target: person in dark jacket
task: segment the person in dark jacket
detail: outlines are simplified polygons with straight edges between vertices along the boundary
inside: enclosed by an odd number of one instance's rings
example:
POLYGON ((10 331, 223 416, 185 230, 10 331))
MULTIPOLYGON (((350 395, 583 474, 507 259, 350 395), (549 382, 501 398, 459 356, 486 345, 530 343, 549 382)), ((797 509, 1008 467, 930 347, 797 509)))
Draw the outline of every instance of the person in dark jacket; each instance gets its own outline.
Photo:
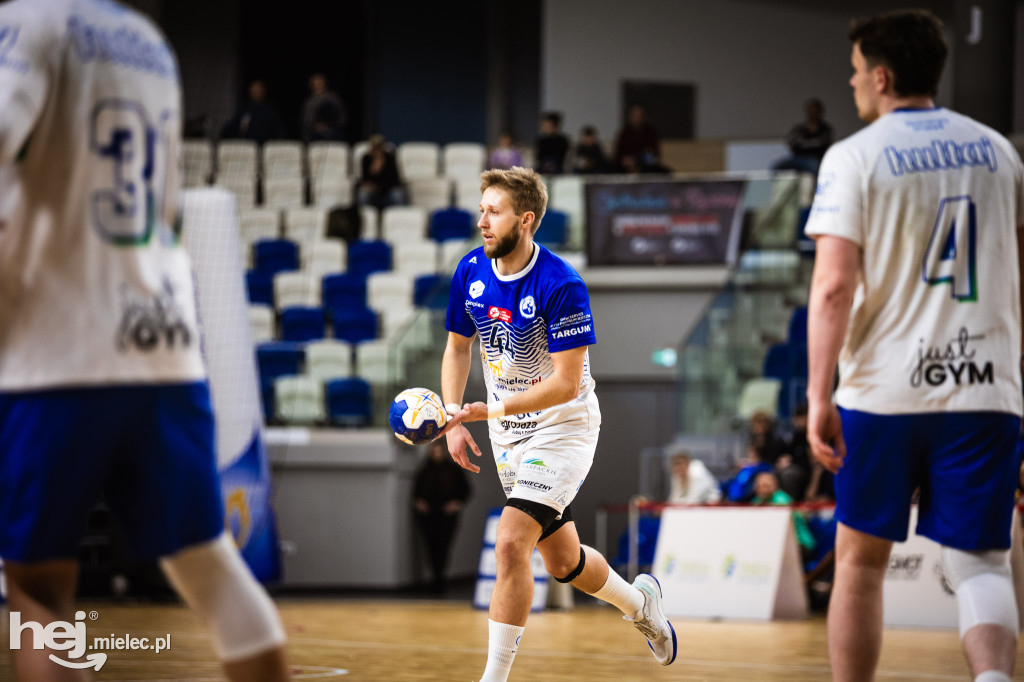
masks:
POLYGON ((441 594, 446 586, 446 570, 450 548, 459 516, 470 493, 465 473, 448 454, 443 440, 436 440, 430 444, 427 457, 416 473, 414 485, 413 502, 417 522, 428 551, 432 575, 432 590, 441 594))

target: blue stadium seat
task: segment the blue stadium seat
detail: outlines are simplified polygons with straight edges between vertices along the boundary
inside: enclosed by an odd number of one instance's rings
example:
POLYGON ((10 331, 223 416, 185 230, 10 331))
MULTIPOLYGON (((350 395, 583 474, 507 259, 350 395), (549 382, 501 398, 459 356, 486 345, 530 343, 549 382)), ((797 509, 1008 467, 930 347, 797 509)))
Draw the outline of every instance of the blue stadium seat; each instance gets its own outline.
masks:
POLYGON ((273 380, 281 376, 301 374, 301 367, 304 360, 304 351, 300 344, 284 342, 270 342, 258 345, 256 350, 257 360, 261 383, 273 382, 273 380))
POLYGON ((807 320, 808 312, 806 307, 800 307, 794 310, 790 320, 788 336, 788 342, 795 345, 807 347, 807 320))
POLYGON ((261 240, 255 243, 253 249, 254 265, 255 270, 273 275, 283 271, 298 270, 300 266, 299 261, 299 248, 295 242, 285 239, 278 239, 274 240, 261 240))
POLYGON ((472 237, 475 227, 475 223, 473 214, 463 209, 455 208, 436 211, 431 215, 429 231, 431 238, 438 242, 450 240, 464 240, 472 237))
POLYGON ((534 235, 534 241, 542 244, 551 248, 560 248, 566 243, 568 235, 568 214, 561 211, 549 209, 545 213, 534 235))
POLYGON ((365 380, 357 378, 331 380, 326 383, 325 388, 328 418, 332 424, 344 426, 364 426, 370 423, 372 415, 372 401, 370 387, 365 380))
POLYGON ((775 378, 785 382, 791 377, 790 346, 787 344, 775 344, 769 348, 763 363, 762 375, 767 378, 775 378))
POLYGON ((346 273, 324 276, 322 282, 322 297, 321 302, 325 309, 334 310, 348 308, 365 308, 367 304, 367 289, 365 277, 346 273))
POLYGON ((271 423, 276 421, 275 395, 274 381, 269 381, 261 384, 261 400, 263 409, 265 423, 271 423))
POLYGON ((295 306, 286 308, 280 314, 281 328, 281 340, 287 342, 305 342, 322 339, 325 335, 324 309, 317 307, 305 307, 295 306))
POLYGON ((264 304, 273 307, 273 274, 256 270, 250 270, 246 272, 246 282, 248 299, 251 304, 264 304))
POLYGON ((384 241, 370 241, 363 240, 350 243, 348 249, 348 257, 347 272, 364 278, 370 274, 375 272, 392 270, 392 255, 390 245, 384 241))
POLYGON ((331 322, 334 338, 354 344, 375 339, 377 335, 378 322, 376 312, 364 306, 358 307, 345 307, 331 309, 331 322))
POLYGON ((414 304, 418 307, 425 307, 437 310, 442 310, 447 308, 451 286, 451 278, 443 275, 435 274, 428 274, 416 278, 414 282, 414 304))

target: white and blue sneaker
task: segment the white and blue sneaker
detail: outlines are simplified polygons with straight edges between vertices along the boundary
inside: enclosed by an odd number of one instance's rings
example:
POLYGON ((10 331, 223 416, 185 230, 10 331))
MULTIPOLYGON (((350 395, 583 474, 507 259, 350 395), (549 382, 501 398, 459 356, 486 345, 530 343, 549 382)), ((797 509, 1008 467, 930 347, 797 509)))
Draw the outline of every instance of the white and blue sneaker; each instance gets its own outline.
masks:
POLYGON ((670 664, 676 659, 677 649, 677 641, 674 629, 663 613, 662 604, 662 593, 660 584, 654 576, 647 574, 639 574, 631 585, 644 594, 645 600, 642 608, 635 619, 625 618, 632 621, 635 627, 647 638, 649 646, 658 662, 665 667, 670 664))

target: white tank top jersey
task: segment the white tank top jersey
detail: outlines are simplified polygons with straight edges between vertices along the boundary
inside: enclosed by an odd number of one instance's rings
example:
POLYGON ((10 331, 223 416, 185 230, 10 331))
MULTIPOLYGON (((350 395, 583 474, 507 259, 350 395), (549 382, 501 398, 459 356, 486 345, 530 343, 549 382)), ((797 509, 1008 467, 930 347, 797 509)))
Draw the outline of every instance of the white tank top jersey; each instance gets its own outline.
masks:
POLYGON ((1017 254, 1018 226, 1024 225, 1024 168, 1013 146, 997 132, 969 118, 943 108, 893 111, 828 150, 820 169, 817 191, 806 230, 809 235, 834 235, 854 242, 862 248, 861 273, 839 362, 840 382, 835 401, 845 408, 884 414, 966 411, 1022 412, 1020 286, 1017 254))
POLYGON ((146 18, 109 0, 15 0, 0 5, 0 391, 21 391, 56 387, 187 382, 204 378, 190 263, 175 231, 178 214, 181 90, 176 60, 166 39, 146 18))

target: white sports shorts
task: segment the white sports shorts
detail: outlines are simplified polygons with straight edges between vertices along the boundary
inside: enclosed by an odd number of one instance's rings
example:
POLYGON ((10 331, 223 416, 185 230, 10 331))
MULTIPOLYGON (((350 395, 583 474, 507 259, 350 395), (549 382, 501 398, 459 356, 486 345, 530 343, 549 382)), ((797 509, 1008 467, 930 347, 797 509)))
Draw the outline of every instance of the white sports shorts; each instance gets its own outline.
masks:
POLYGON ((600 427, 590 431, 578 434, 557 434, 547 435, 539 433, 512 444, 491 443, 500 481, 507 498, 513 497, 532 501, 555 509, 560 517, 565 508, 573 500, 592 466, 600 427))

